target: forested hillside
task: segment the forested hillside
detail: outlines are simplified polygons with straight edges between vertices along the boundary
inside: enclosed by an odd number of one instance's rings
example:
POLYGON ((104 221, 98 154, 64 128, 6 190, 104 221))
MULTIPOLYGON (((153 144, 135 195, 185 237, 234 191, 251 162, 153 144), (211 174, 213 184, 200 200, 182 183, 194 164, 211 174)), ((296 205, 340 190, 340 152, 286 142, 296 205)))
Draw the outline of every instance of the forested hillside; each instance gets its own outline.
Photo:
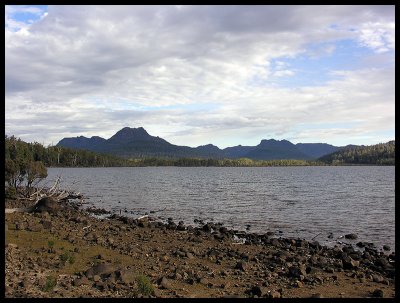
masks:
POLYGON ((112 156, 103 154, 99 154, 84 150, 79 150, 58 146, 53 146, 45 147, 41 144, 36 142, 32 143, 27 143, 13 136, 9 137, 6 134, 5 139, 5 159, 13 161, 16 164, 23 161, 39 161, 48 167, 54 167, 58 166, 63 167, 81 167, 104 166, 125 166, 129 163, 127 160, 112 156))
POLYGON ((388 141, 390 142, 367 146, 350 146, 346 147, 328 155, 322 156, 319 160, 327 164, 337 165, 344 164, 359 164, 382 165, 395 165, 395 141, 388 141))
POLYGON ((293 166, 316 165, 324 165, 323 163, 312 161, 283 159, 279 160, 254 160, 246 158, 232 159, 194 158, 166 158, 159 157, 137 158, 124 159, 105 154, 101 154, 89 151, 56 146, 45 147, 39 143, 27 143, 13 136, 9 137, 5 136, 5 158, 10 167, 15 166, 19 167, 26 162, 41 162, 47 167, 94 167, 145 166, 218 166, 222 167, 227 166, 242 166, 293 166))

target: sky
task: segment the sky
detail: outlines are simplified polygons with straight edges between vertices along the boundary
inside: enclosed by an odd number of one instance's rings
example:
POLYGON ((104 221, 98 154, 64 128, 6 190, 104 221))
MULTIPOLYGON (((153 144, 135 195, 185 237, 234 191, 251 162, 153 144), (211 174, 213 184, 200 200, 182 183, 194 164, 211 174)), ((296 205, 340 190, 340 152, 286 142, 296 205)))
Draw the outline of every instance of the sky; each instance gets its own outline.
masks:
POLYGON ((371 145, 395 139, 395 6, 174 6, 170 5, 142 6, 5 5, 5 133, 29 142, 56 144, 64 137, 99 136, 107 139, 124 127, 144 127, 150 135, 161 137, 174 144, 194 147, 211 143, 221 148, 238 145, 257 145, 263 139, 289 140, 293 143, 327 143, 339 146, 350 144, 371 145))

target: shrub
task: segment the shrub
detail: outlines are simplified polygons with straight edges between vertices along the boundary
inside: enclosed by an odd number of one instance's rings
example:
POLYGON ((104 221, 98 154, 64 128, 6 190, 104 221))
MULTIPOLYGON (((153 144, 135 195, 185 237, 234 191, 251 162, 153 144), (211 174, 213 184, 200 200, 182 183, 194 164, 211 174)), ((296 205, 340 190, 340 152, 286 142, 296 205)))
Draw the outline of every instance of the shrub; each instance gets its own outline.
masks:
POLYGON ((49 252, 53 252, 53 248, 55 243, 54 240, 49 240, 47 244, 48 244, 49 250, 49 252))
POLYGON ((139 275, 136 279, 137 283, 137 291, 138 293, 146 296, 154 294, 154 289, 152 284, 150 280, 147 276, 143 275, 139 275))
POLYGON ((60 254, 60 260, 63 262, 67 262, 67 261, 71 264, 73 264, 75 262, 75 258, 74 255, 73 255, 68 251, 64 252, 61 256, 60 254))
POLYGON ((56 278, 53 276, 47 276, 47 280, 45 285, 43 289, 43 291, 47 291, 46 292, 51 290, 56 286, 57 282, 56 278))

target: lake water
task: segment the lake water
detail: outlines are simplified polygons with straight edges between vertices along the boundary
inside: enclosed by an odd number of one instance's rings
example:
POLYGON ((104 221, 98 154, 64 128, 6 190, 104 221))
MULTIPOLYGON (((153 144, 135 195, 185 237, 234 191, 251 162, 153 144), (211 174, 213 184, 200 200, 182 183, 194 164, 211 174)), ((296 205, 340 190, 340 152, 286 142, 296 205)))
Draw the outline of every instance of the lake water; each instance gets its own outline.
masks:
POLYGON ((62 178, 61 187, 82 193, 86 198, 87 205, 104 208, 118 214, 121 210, 124 215, 136 217, 152 211, 151 215, 163 218, 172 217, 176 223, 181 220, 187 224, 194 225, 194 219, 224 223, 226 227, 244 230, 250 225, 249 231, 261 233, 272 231, 277 236, 303 238, 309 240, 314 238, 322 244, 330 246, 334 244, 337 238, 348 233, 357 233, 358 239, 349 243, 361 241, 374 242, 380 249, 385 243, 394 249, 395 241, 395 166, 346 166, 344 167, 262 167, 258 168, 218 167, 151 167, 129 168, 49 168, 46 182, 50 185, 59 174, 62 178), (333 239, 327 239, 328 233, 333 233, 333 239))

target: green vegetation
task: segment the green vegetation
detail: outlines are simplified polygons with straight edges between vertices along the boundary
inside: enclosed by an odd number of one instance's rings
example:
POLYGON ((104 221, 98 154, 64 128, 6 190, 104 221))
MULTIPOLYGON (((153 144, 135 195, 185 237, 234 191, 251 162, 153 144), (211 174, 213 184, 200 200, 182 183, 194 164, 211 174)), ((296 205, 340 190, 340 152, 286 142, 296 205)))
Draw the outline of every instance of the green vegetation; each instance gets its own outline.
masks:
POLYGON ((6 195, 11 198, 15 197, 22 184, 25 183, 25 190, 21 193, 27 196, 30 194, 32 187, 38 184, 43 179, 47 177, 47 169, 43 163, 34 157, 35 152, 33 148, 26 143, 13 137, 7 138, 6 135, 5 146, 5 182, 9 185, 6 191, 6 195))
POLYGON ((71 252, 68 251, 64 252, 64 253, 60 255, 60 260, 63 262, 68 262, 69 264, 73 264, 75 262, 75 258, 73 254, 71 252))
MULTIPOLYGON (((10 182, 14 184, 18 182, 20 174, 21 173, 29 174, 28 183, 31 178, 37 178, 41 176, 38 172, 40 169, 38 162, 43 163, 45 167, 93 167, 116 166, 126 166, 127 161, 116 157, 104 154, 99 154, 84 150, 76 150, 68 148, 56 146, 51 146, 45 147, 39 143, 27 143, 13 136, 9 137, 6 134, 5 139, 5 148, 6 170, 10 172, 9 177, 10 182), (29 166, 28 163, 36 163, 29 166), (10 179, 11 175, 15 178, 10 179), (21 165, 24 169, 20 169, 21 165), (15 172, 14 175, 10 173, 15 172)), ((8 177, 6 173, 6 182, 8 177)))
POLYGON ((47 278, 45 286, 43 287, 43 291, 47 292, 51 290, 56 286, 57 280, 55 277, 50 275, 51 276, 47 276, 47 278))
POLYGON ((212 166, 222 167, 265 166, 294 166, 317 165, 325 165, 316 161, 296 160, 254 160, 246 158, 232 159, 178 158, 155 158, 157 157, 148 158, 124 159, 105 154, 99 154, 94 152, 83 150, 78 150, 57 146, 50 146, 46 148, 39 143, 27 143, 13 136, 9 137, 5 136, 6 146, 6 177, 8 172, 14 178, 8 180, 16 186, 21 182, 18 182, 21 173, 29 174, 28 181, 32 185, 32 180, 41 178, 43 176, 38 171, 43 168, 38 164, 30 164, 31 173, 28 169, 23 170, 14 168, 17 163, 31 163, 34 161, 42 163, 47 167, 119 167, 123 166, 130 167, 157 166, 170 166, 189 167, 212 166), (18 161, 14 162, 17 157, 18 161))
POLYGON ((49 251, 52 252, 53 252, 53 248, 55 243, 54 240, 49 240, 48 243, 49 251))
MULTIPOLYGON (((347 147, 314 161, 306 160, 283 159, 279 160, 255 160, 247 158, 231 159, 197 158, 171 158, 165 157, 137 158, 125 159, 105 154, 100 154, 85 150, 78 150, 57 146, 51 146, 45 147, 38 143, 27 143, 15 138, 14 136, 6 137, 5 159, 6 167, 6 182, 16 189, 21 182, 26 181, 28 190, 47 175, 46 167, 133 167, 160 166, 197 167, 207 167, 211 166, 220 167, 258 167, 281 166, 304 166, 350 164, 361 164, 394 165, 395 161, 395 141, 369 146, 347 147)), ((9 191, 5 194, 12 196, 13 192, 9 191)))
POLYGON ((321 157, 319 160, 327 164, 332 165, 354 164, 355 165, 359 164, 366 165, 395 165, 395 141, 388 141, 390 142, 367 146, 354 146, 346 147, 340 150, 328 155, 321 157))
POLYGON ((147 296, 154 294, 154 288, 150 280, 147 276, 143 275, 139 275, 136 277, 137 285, 137 293, 142 295, 147 296))

